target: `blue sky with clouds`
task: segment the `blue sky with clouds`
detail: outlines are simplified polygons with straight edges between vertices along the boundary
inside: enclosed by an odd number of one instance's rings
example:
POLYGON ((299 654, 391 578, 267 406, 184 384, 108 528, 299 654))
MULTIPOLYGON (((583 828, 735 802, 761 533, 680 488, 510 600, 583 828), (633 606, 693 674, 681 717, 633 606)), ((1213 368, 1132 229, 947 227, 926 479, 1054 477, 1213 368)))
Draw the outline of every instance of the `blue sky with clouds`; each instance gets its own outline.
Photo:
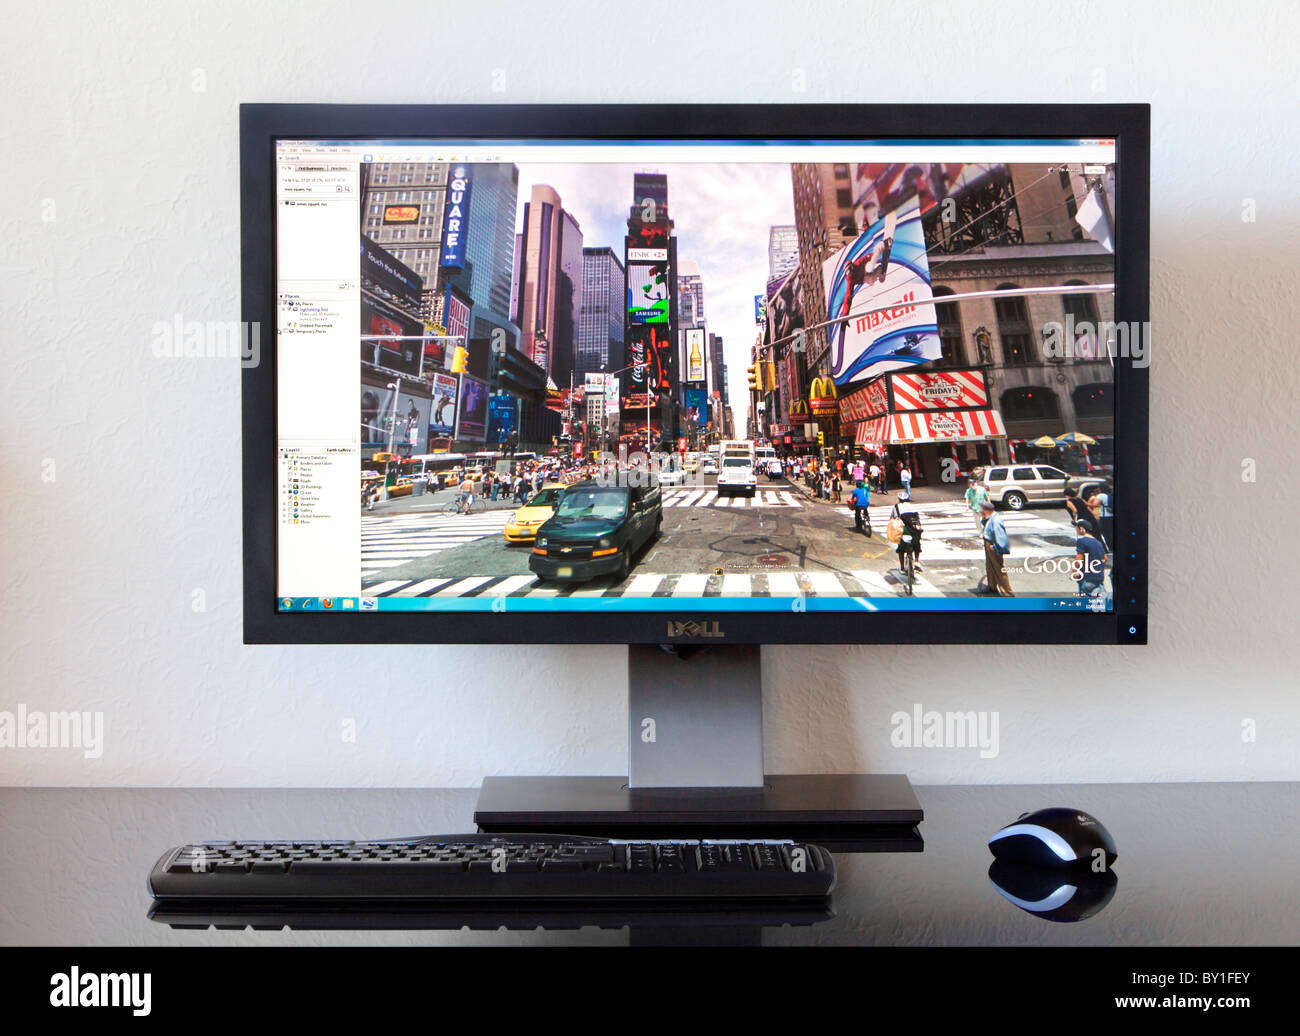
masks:
POLYGON ((633 175, 638 172, 664 173, 668 178, 668 204, 676 235, 679 260, 693 260, 699 267, 704 287, 708 330, 723 337, 731 401, 738 431, 744 428, 748 402, 746 370, 756 333, 753 298, 764 290, 768 276, 767 250, 770 226, 794 224, 791 173, 789 164, 757 163, 731 164, 547 164, 521 163, 517 230, 522 230, 523 208, 535 184, 548 184, 560 195, 564 208, 580 223, 586 247, 610 246, 621 258, 628 212, 632 202, 633 175))

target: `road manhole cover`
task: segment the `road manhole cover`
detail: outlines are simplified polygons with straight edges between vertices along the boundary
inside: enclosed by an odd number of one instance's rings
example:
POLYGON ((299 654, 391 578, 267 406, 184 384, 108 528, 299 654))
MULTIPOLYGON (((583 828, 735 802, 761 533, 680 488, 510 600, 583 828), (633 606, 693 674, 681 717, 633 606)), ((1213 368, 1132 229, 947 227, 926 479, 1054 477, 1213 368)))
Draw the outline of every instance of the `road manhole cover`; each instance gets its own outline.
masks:
POLYGON ((770 553, 757 556, 757 564, 773 567, 787 566, 790 561, 788 555, 780 554, 770 553))

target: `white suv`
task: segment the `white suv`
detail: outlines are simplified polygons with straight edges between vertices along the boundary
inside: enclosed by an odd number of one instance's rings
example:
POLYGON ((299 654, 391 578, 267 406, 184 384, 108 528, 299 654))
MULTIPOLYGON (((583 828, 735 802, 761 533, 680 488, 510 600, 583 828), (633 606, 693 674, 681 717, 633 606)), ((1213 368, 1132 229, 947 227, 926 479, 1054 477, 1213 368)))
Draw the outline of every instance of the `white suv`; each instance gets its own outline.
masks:
POLYGON ((1052 466, 1040 464, 994 465, 985 472, 982 482, 992 500, 1012 510, 1020 510, 1032 503, 1059 503, 1065 499, 1065 489, 1070 486, 1081 494, 1088 487, 1099 485, 1097 479, 1071 475, 1052 466))

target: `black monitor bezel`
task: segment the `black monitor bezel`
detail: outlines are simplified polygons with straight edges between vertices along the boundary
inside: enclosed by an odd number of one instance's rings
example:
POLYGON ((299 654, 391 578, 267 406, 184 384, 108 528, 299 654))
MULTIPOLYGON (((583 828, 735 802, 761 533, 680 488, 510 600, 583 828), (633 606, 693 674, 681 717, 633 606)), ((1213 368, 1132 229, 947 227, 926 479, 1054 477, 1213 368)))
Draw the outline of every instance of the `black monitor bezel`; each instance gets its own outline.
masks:
MULTIPOLYGON (((242 370, 243 598, 245 643, 689 643, 689 638, 669 636, 670 621, 716 620, 725 639, 707 643, 1083 643, 1147 643, 1148 368, 1121 357, 1116 360, 1115 470, 1116 518, 1114 573, 1116 611, 1107 613, 981 612, 724 612, 698 606, 675 612, 585 612, 519 613, 465 612, 348 614, 279 611, 276 589, 276 411, 274 335, 262 335, 260 363, 242 370)), ((750 105, 361 105, 255 103, 240 105, 241 249, 241 320, 275 329, 275 254, 274 149, 276 139, 448 138, 523 139, 738 139, 777 140, 1114 138, 1117 143, 1117 195, 1123 212, 1117 218, 1115 319, 1145 324, 1149 317, 1149 209, 1150 109, 1148 104, 750 105)))

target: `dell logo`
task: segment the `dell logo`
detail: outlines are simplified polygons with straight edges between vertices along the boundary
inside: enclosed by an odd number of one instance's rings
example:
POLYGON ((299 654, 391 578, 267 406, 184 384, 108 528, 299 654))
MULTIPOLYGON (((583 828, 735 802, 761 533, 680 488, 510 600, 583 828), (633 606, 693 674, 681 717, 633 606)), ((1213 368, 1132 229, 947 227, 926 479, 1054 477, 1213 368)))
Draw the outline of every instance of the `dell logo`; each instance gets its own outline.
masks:
POLYGON ((683 622, 668 619, 667 626, 667 637, 710 638, 722 638, 726 635, 720 630, 720 623, 716 621, 701 623, 690 620, 683 622))

